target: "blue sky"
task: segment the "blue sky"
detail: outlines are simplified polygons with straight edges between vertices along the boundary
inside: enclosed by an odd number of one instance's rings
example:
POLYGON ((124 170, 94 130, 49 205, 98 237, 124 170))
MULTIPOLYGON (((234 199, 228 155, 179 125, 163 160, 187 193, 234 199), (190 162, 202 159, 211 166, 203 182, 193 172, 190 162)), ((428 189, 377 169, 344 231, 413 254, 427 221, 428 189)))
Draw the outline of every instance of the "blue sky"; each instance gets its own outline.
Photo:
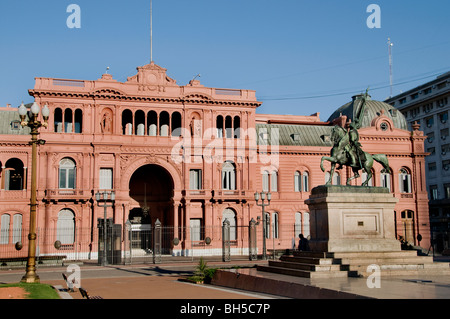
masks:
MULTIPOLYGON (((373 99, 383 100, 390 95, 387 38, 391 37, 393 44, 393 63, 394 95, 433 79, 439 74, 450 71, 450 18, 450 1, 444 0, 369 0, 271 0, 153 0, 153 60, 159 65, 168 69, 168 75, 176 80, 179 85, 185 85, 199 73, 202 85, 211 87, 249 89, 256 90, 258 99, 263 102, 257 113, 308 115, 320 111, 322 120, 326 120, 333 111, 350 100, 352 95, 363 92, 369 87, 373 99), (381 28, 368 29, 366 21, 370 14, 365 11, 371 3, 381 7, 381 28)), ((136 67, 148 64, 150 57, 150 0, 117 1, 113 0, 19 0, 0 2, 0 106, 19 105, 21 101, 32 102, 27 90, 34 87, 34 77, 47 77, 92 80, 99 79, 108 66, 115 79, 121 81, 136 73, 136 67), (65 11, 72 2, 81 7, 81 29, 69 29, 65 22, 70 14, 65 11)))

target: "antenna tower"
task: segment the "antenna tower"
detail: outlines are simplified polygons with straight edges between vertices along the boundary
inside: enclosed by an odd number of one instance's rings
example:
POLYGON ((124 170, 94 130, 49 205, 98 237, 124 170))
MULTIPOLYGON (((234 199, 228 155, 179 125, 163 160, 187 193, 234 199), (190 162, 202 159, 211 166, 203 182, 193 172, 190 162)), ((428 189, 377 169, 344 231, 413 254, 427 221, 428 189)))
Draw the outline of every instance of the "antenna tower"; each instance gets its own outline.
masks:
POLYGON ((390 85, 390 97, 394 96, 393 95, 393 64, 392 53, 392 49, 393 43, 392 43, 390 38, 388 38, 388 42, 389 58, 389 67, 390 85))

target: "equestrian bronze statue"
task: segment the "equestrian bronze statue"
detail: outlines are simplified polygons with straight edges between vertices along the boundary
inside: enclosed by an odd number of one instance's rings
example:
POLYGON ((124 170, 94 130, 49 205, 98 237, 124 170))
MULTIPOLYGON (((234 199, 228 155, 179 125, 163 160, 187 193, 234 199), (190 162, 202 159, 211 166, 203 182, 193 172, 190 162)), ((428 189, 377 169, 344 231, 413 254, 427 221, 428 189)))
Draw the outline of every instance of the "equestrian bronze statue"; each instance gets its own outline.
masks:
POLYGON ((352 169, 354 176, 348 178, 346 184, 350 185, 351 180, 360 177, 359 172, 361 169, 367 173, 367 178, 362 184, 362 186, 368 186, 368 184, 373 175, 371 170, 375 161, 380 163, 383 167, 383 172, 391 173, 386 155, 382 154, 374 154, 372 155, 363 151, 359 142, 359 135, 358 130, 360 127, 361 119, 364 115, 365 101, 366 103, 365 97, 359 111, 359 116, 357 116, 355 122, 351 122, 348 131, 337 124, 332 130, 331 138, 333 145, 330 156, 326 156, 322 157, 320 166, 323 172, 325 170, 323 165, 324 161, 331 161, 331 166, 330 177, 326 184, 327 185, 331 184, 335 169, 342 169, 343 166, 348 166, 352 169), (336 164, 340 165, 336 168, 336 164))

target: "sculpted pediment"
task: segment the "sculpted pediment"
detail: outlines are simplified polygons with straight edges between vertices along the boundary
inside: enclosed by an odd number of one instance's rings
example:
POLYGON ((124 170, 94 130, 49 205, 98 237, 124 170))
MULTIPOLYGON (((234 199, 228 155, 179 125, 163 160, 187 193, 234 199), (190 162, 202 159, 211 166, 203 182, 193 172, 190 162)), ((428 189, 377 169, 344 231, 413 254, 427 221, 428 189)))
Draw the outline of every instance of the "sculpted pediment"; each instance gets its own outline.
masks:
POLYGON ((138 73, 132 77, 128 77, 127 83, 134 83, 138 84, 142 86, 152 87, 165 86, 177 86, 176 81, 168 76, 166 75, 167 69, 161 67, 151 62, 151 63, 137 68, 138 73))

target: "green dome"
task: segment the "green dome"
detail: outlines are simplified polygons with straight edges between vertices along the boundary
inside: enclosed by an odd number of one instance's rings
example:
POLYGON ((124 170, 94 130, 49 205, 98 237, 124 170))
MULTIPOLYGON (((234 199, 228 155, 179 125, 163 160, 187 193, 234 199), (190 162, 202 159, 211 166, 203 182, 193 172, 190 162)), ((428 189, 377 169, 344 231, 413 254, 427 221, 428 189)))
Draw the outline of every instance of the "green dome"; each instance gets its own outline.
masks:
POLYGON ((329 117, 328 121, 330 122, 339 117, 344 115, 353 122, 354 122, 361 110, 360 110, 365 99, 364 115, 360 115, 361 123, 361 127, 370 127, 373 120, 383 114, 392 120, 393 123, 396 128, 404 130, 408 130, 407 122, 403 114, 394 107, 384 102, 376 101, 371 99, 370 95, 361 94, 352 97, 352 101, 344 105, 338 109, 329 117))

